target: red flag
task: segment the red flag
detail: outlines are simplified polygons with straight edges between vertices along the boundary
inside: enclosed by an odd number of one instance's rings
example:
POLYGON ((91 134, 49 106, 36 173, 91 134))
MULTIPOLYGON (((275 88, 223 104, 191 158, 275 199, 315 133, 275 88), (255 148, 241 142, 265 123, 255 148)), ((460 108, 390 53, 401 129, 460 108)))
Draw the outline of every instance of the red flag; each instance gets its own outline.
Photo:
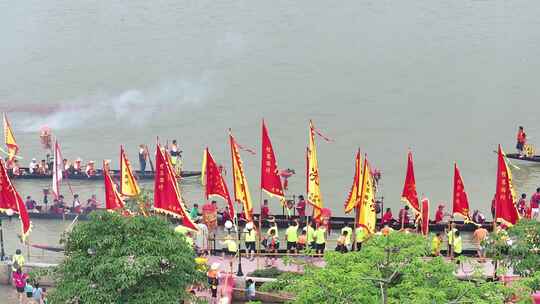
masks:
POLYGON ((154 209, 159 212, 173 216, 182 219, 182 225, 193 230, 198 231, 197 227, 190 218, 184 207, 178 186, 176 176, 167 157, 159 144, 157 144, 156 153, 156 170, 155 178, 154 201, 154 209))
POLYGON ((495 213, 497 222, 501 222, 508 226, 516 224, 519 218, 519 214, 514 203, 515 203, 515 196, 512 184, 512 175, 504 159, 504 154, 500 145, 498 146, 498 161, 497 176, 495 202, 495 213))
POLYGON ((425 197, 422 201, 422 226, 421 224, 422 230, 422 234, 425 236, 427 236, 429 232, 429 200, 426 198, 425 197))
POLYGON ((409 151, 408 156, 408 160, 406 176, 403 190, 401 199, 410 206, 413 210, 417 214, 421 213, 420 208, 416 187, 413 164, 412 152, 409 151))
POLYGON ((0 159, 0 210, 4 211, 5 210, 10 209, 19 214, 20 219, 22 227, 22 238, 24 241, 29 234, 31 226, 31 224, 25 204, 23 200, 11 182, 8 175, 4 162, 0 159))
POLYGON ((120 210, 124 208, 125 204, 122 197, 119 192, 111 177, 110 176, 108 167, 104 160, 103 165, 103 170, 105 190, 105 200, 106 210, 112 211, 120 209, 120 210))
POLYGON ((274 152, 268 133, 264 120, 263 119, 262 126, 262 136, 261 179, 261 189, 271 196, 275 196, 283 200, 284 194, 279 173, 277 166, 276 158, 274 152))
POLYGON ((235 210, 234 205, 231 200, 229 192, 227 186, 215 161, 210 153, 208 147, 205 150, 206 157, 205 172, 205 193, 206 199, 212 196, 217 196, 221 198, 226 201, 229 207, 229 212, 230 218, 235 218, 235 210))
POLYGON ((465 221, 470 221, 468 196, 464 188, 464 184, 459 170, 455 162, 454 174, 454 178, 453 201, 453 215, 459 215, 465 218, 465 221))

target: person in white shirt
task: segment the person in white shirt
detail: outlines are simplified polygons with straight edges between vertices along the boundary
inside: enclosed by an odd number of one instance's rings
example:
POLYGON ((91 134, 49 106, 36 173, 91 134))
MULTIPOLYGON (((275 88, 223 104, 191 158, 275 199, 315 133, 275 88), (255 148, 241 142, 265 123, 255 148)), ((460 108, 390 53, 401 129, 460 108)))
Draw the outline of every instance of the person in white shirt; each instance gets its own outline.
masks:
POLYGON ((36 170, 37 172, 38 165, 37 160, 34 158, 33 158, 29 165, 29 173, 32 174, 37 173, 36 170))

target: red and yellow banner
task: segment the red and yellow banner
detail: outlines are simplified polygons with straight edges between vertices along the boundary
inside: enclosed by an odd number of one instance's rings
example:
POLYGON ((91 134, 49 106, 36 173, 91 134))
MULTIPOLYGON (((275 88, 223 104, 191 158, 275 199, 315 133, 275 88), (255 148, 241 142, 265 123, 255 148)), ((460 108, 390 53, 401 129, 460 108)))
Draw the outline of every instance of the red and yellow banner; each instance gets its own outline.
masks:
POLYGON ((0 211, 4 211, 10 209, 19 214, 20 219, 22 227, 22 239, 26 240, 30 232, 31 228, 31 224, 27 210, 24 201, 16 190, 14 186, 11 182, 8 175, 4 162, 0 158, 0 211))
POLYGON ((210 153, 208 148, 206 148, 205 151, 204 161, 205 165, 204 172, 205 170, 205 194, 206 200, 213 196, 219 197, 226 201, 229 207, 229 212, 230 218, 235 218, 235 210, 234 205, 231 200, 229 192, 227 186, 215 161, 210 153))
POLYGON ((14 134, 6 114, 4 112, 3 117, 3 123, 4 135, 5 143, 7 147, 8 155, 8 160, 9 162, 13 161, 19 150, 19 146, 16 142, 14 134))
POLYGON ((427 236, 429 232, 429 215, 430 217, 429 208, 429 201, 427 198, 423 198, 425 199, 422 199, 422 222, 421 226, 422 234, 425 236, 427 236))
POLYGON ((358 206, 360 199, 360 194, 362 183, 362 173, 361 169, 362 165, 360 150, 358 150, 356 155, 355 164, 355 171, 352 185, 347 199, 344 205, 345 213, 349 213, 358 206))
POLYGON ((112 211, 119 210, 121 211, 125 207, 125 203, 121 195, 112 179, 110 175, 108 166, 104 160, 103 165, 103 171, 105 190, 105 202, 106 210, 112 211))
POLYGON ((495 201, 495 214, 497 222, 501 222, 508 226, 516 224, 519 219, 519 214, 515 205, 516 198, 512 183, 512 175, 505 160, 504 153, 500 145, 498 146, 498 160, 497 175, 495 201))
POLYGON ((464 184, 460 172, 456 163, 455 162, 454 169, 454 174, 453 205, 453 216, 458 215, 462 217, 467 221, 471 221, 469 214, 469 206, 468 197, 464 187, 464 184))
POLYGON ((231 151, 232 162, 233 180, 235 201, 243 206, 243 211, 245 215, 247 222, 252 221, 253 207, 252 199, 250 193, 242 162, 239 151, 239 148, 234 138, 231 133, 229 135, 231 151))
POLYGON ((413 161, 412 152, 408 151, 408 158, 407 169, 404 186, 401 199, 407 204, 411 207, 416 214, 420 214, 421 213, 419 201, 417 193, 414 172, 414 168, 413 161))
POLYGON ((121 146, 120 153, 120 193, 125 196, 133 197, 140 194, 140 188, 132 172, 132 169, 129 161, 125 153, 123 146, 121 146))
POLYGON ((197 231, 197 227, 189 216, 185 209, 177 182, 176 176, 169 160, 166 152, 164 152, 159 144, 157 144, 156 153, 156 169, 154 191, 154 209, 159 212, 173 216, 182 219, 182 225, 190 229, 197 231))
POLYGON ((371 173, 371 169, 366 154, 364 160, 362 183, 360 194, 358 222, 358 227, 363 227, 367 229, 369 233, 376 233, 376 218, 375 197, 375 193, 374 182, 373 177, 371 173))
POLYGON ((310 128, 309 133, 309 146, 307 150, 307 168, 306 172, 307 182, 307 202, 314 207, 313 216, 316 221, 321 221, 321 210, 324 206, 320 188, 320 179, 318 162, 314 136, 315 134, 315 130, 311 119, 309 123, 310 128))
POLYGON ((261 189, 265 191, 268 195, 277 197, 283 200, 284 196, 283 189, 275 155, 268 133, 264 120, 263 119, 262 126, 262 141, 261 174, 261 189))

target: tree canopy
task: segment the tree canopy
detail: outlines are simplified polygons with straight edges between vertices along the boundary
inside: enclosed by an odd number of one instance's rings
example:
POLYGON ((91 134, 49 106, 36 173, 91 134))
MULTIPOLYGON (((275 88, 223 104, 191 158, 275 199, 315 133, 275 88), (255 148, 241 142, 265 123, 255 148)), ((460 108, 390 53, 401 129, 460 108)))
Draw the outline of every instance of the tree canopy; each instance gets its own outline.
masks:
POLYGON ((67 234, 64 239, 66 257, 53 273, 56 283, 56 287, 49 296, 50 302, 55 303, 177 303, 188 296, 187 287, 204 279, 204 275, 196 270, 193 250, 185 241, 184 236, 174 233, 168 222, 156 216, 148 217, 139 216, 125 217, 109 212, 96 212, 90 215, 90 220, 76 225, 71 233, 67 234))
POLYGON ((331 251, 325 255, 326 266, 324 268, 308 267, 303 275, 297 276, 286 275, 281 280, 266 287, 267 291, 273 287, 292 294, 296 297, 295 303, 450 303, 502 303, 512 292, 500 283, 481 280, 469 281, 461 281, 453 274, 457 266, 440 257, 425 259, 429 252, 427 240, 418 234, 400 233, 395 232, 386 237, 377 235, 363 244, 360 252, 342 254, 331 251))

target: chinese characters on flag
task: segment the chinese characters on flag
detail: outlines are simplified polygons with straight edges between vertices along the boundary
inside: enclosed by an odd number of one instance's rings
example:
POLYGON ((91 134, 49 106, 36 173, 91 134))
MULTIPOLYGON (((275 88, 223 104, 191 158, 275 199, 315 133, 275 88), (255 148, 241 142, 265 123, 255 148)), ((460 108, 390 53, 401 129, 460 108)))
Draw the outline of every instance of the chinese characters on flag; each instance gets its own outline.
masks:
POLYGON ((504 154, 500 145, 498 146, 498 159, 497 176, 495 202, 495 214, 497 222, 501 222, 508 226, 515 225, 520 217, 515 205, 515 196, 512 184, 512 176, 504 158, 504 154))
POLYGON ((25 240, 29 234, 31 226, 31 224, 27 210, 24 202, 19 194, 10 180, 3 160, 0 160, 0 210, 4 211, 5 210, 10 209, 19 214, 20 219, 22 226, 22 239, 25 240))
POLYGON ((226 201, 229 207, 229 215, 232 220, 235 216, 235 210, 234 205, 231 200, 229 192, 226 184, 222 176, 219 168, 210 153, 208 147, 205 150, 205 166, 204 170, 205 174, 205 193, 206 199, 212 196, 216 196, 221 198, 226 201))
POLYGON ((454 166, 454 178, 453 201, 453 215, 459 215, 464 217, 465 221, 470 221, 469 210, 469 205, 467 193, 465 192, 464 185, 460 172, 456 163, 454 166))
POLYGON ((103 170, 105 190, 105 205, 107 210, 112 211, 121 210, 125 208, 125 204, 110 175, 108 166, 104 160, 103 165, 103 170))
POLYGON ((262 147, 261 170, 261 189, 271 196, 275 196, 283 200, 284 194, 283 189, 280 178, 275 155, 268 133, 264 120, 263 119, 262 126, 262 147))
POLYGON ((182 219, 182 225, 196 231, 198 230, 196 226, 185 210, 177 183, 176 176, 167 157, 159 144, 157 144, 156 153, 156 170, 154 188, 154 209, 159 212, 163 213, 182 219))
POLYGON ((421 214, 420 208, 419 201, 417 193, 414 172, 414 167, 413 163, 412 152, 409 151, 408 155, 408 159, 406 175, 404 186, 402 194, 402 200, 410 206, 416 214, 421 214))

